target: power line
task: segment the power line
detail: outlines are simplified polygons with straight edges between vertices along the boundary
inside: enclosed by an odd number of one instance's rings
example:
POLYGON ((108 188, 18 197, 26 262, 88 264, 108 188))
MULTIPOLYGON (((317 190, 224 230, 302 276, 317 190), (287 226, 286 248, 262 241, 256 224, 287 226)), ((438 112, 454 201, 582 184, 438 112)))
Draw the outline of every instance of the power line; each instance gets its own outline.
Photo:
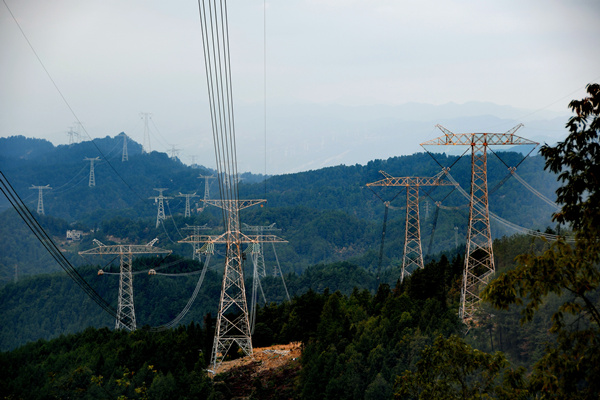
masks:
POLYGON ((99 305, 102 309, 116 319, 117 313, 85 280, 67 259, 60 249, 59 249, 23 202, 4 174, 0 170, 0 190, 4 194, 21 218, 37 239, 65 272, 82 288, 87 295, 99 305))

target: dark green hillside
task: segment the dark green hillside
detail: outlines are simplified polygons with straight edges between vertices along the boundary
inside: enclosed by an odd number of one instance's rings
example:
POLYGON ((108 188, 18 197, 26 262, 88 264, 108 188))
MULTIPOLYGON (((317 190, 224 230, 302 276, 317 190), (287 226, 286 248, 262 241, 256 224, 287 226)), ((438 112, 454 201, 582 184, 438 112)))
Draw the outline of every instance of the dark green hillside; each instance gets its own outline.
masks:
MULTIPOLYGON (((204 194, 204 183, 197 175, 211 173, 205 169, 188 167, 162 153, 141 154, 141 145, 129 140, 129 162, 120 162, 122 136, 49 148, 46 141, 18 137, 5 139, 6 144, 15 148, 15 157, 0 159, 0 167, 32 210, 37 208, 37 191, 30 190, 31 184, 50 185, 53 189, 44 192, 45 215, 60 218, 64 227, 52 233, 58 242, 64 240, 66 225, 95 234, 86 235, 81 243, 63 247, 78 266, 81 262, 75 252, 91 248, 93 238, 109 242, 114 239, 127 243, 143 243, 158 237, 162 245, 182 256, 190 257, 191 246, 174 243, 190 233, 181 229, 186 225, 207 225, 215 229, 204 233, 218 233, 222 222, 219 210, 211 206, 187 219, 182 217, 185 207, 185 198, 175 196, 180 192, 204 194), (163 226, 155 227, 157 209, 153 199, 157 194, 156 187, 168 188, 164 194, 173 197, 164 207, 168 217, 163 226), (96 187, 88 187, 89 163, 82 158, 98 155, 97 146, 112 162, 100 161, 95 167, 96 187)), ((277 234, 290 242, 276 247, 283 271, 300 273, 309 265, 349 260, 372 271, 376 269, 385 207, 380 199, 391 200, 382 267, 388 268, 401 262, 403 248, 406 198, 404 188, 375 188, 377 195, 364 185, 382 178, 378 171, 384 170, 395 176, 433 176, 443 166, 452 166, 451 173, 469 191, 470 159, 440 154, 417 154, 372 161, 366 165, 338 166, 300 173, 269 177, 266 182, 253 183, 262 177, 246 173, 240 185, 240 198, 266 198, 267 204, 241 211, 241 221, 253 225, 275 224, 282 230, 277 234)), ((514 177, 510 178, 506 167, 521 163, 522 155, 517 153, 497 153, 500 158, 490 154, 488 170, 491 210, 509 221, 528 228, 544 230, 551 224, 550 215, 555 210, 526 189, 514 177)), ((421 228, 423 252, 426 257, 453 249, 465 241, 468 217, 468 201, 455 190, 440 187, 421 189, 421 228), (435 208, 436 201, 441 203, 444 208, 435 208)), ((0 282, 14 281, 16 266, 19 276, 51 271, 56 268, 37 248, 30 233, 14 219, 9 219, 7 225, 0 229, 0 282), (35 256, 29 259, 29 247, 35 256)), ((542 157, 532 156, 518 166, 519 175, 546 196, 552 198, 556 183, 553 175, 544 171, 542 157)), ((492 220, 493 236, 511 235, 516 232, 492 220)), ((266 252, 267 262, 275 262, 273 254, 266 252)), ((218 193, 216 182, 212 182, 211 194, 218 193)), ((2 197, 0 204, 7 204, 2 197)))
MULTIPOLYGON (((344 282, 346 294, 327 289, 322 295, 311 290, 281 305, 273 303, 259 309, 254 340, 256 346, 299 341, 305 343, 300 380, 291 385, 293 391, 285 395, 297 398, 313 398, 324 381, 331 380, 338 383, 327 389, 330 397, 341 390, 363 392, 383 378, 385 393, 391 393, 393 375, 414 363, 414 353, 429 341, 422 335, 438 332, 446 335, 456 330, 457 320, 452 310, 455 299, 447 302, 445 296, 455 297, 455 265, 460 265, 460 259, 453 264, 444 259, 438 263, 431 263, 424 271, 394 290, 383 284, 374 296, 368 290, 348 289, 362 279, 355 266, 341 265, 319 268, 307 274, 317 275, 328 274, 344 282), (351 368, 339 369, 350 357, 354 357, 351 368), (343 382, 359 377, 349 386, 343 382), (358 272, 357 279, 349 278, 358 272), (361 364, 357 356, 365 360, 361 364)), ((190 323, 162 333, 150 333, 142 329, 129 333, 104 329, 88 328, 77 334, 62 336, 54 340, 31 343, 10 352, 0 353, 0 385, 3 397, 45 398, 49 396, 87 398, 125 395, 129 398, 196 398, 206 398, 213 390, 228 394, 225 398, 252 394, 239 392, 230 375, 217 376, 213 382, 208 381, 205 373, 212 343, 212 318, 201 318, 205 326, 190 323)), ((273 383, 263 382, 259 388, 255 383, 248 386, 264 394, 258 398, 279 398, 273 383)))

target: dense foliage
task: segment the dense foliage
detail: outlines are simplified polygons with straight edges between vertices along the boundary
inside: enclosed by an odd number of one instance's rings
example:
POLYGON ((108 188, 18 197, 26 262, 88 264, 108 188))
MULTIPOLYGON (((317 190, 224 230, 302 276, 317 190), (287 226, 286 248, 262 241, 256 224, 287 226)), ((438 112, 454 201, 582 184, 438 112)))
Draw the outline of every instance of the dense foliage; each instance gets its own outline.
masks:
MULTIPOLYGON (((456 331, 459 324, 456 317, 457 286, 462 260, 458 258, 451 263, 444 256, 439 263, 432 263, 392 290, 384 283, 374 296, 367 290, 355 288, 347 295, 326 289, 322 295, 310 290, 282 304, 271 303, 259 308, 253 341, 255 346, 301 341, 304 345, 301 377, 295 390, 301 398, 361 398, 365 392, 368 398, 377 398, 381 394, 391 395, 395 375, 414 364, 418 358, 418 349, 431 342, 429 338, 437 334, 447 335, 456 331)), ((210 385, 204 370, 210 357, 215 321, 207 314, 201 326, 194 323, 161 333, 150 333, 143 329, 130 333, 89 328, 80 333, 28 344, 14 351, 0 354, 0 385, 3 397, 42 398, 97 398, 125 396, 129 398, 206 398, 215 390, 232 396, 226 380, 221 384, 210 385)), ((337 266, 348 271, 349 266, 337 266)))
POLYGON ((564 238, 557 241, 541 254, 526 253, 519 257, 517 267, 501 275, 486 288, 484 295, 492 305, 503 310, 515 305, 521 306, 522 322, 526 323, 534 320, 541 307, 554 297, 558 296, 558 300, 553 305, 550 331, 555 334, 555 341, 549 344, 541 359, 535 363, 529 381, 531 389, 542 393, 542 397, 573 398, 596 398, 600 392, 600 330, 600 207, 600 85, 592 84, 587 87, 589 97, 571 102, 570 106, 575 114, 567 124, 570 133, 566 140, 555 146, 543 146, 542 153, 546 160, 546 167, 558 174, 564 185, 557 190, 558 200, 562 207, 554 217, 557 221, 571 225, 576 234, 575 243, 568 243, 564 238))

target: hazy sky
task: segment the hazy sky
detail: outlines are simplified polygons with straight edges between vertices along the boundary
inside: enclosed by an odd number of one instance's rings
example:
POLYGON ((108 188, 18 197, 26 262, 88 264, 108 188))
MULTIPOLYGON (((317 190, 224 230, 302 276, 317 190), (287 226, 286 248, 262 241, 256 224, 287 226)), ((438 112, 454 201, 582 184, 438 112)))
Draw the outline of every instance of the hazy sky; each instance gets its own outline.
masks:
MULTIPOLYGON (((600 80, 600 1, 538 1, 482 0, 446 1, 412 0, 232 0, 228 1, 234 99, 241 171, 279 173, 343 162, 366 162, 335 143, 344 141, 344 132, 335 129, 335 120, 322 115, 319 124, 333 126, 321 134, 321 160, 315 164, 297 161, 286 165, 272 160, 293 150, 283 147, 302 136, 292 121, 283 120, 286 108, 300 110, 304 106, 345 106, 350 113, 360 114, 366 106, 398 106, 413 102, 440 105, 448 103, 490 102, 531 111, 540 110, 566 112, 570 99, 583 97, 585 84, 600 80), (264 130, 265 13, 266 17, 266 147, 264 130), (338 137, 328 145, 327 134, 338 137)), ((214 163, 198 11, 196 1, 114 0, 5 0, 50 75, 91 137, 113 136, 123 131, 142 144, 143 126, 139 112, 152 112, 151 150, 166 151, 171 145, 182 150, 180 158, 188 164, 194 155, 197 162, 212 167, 214 163)), ((76 120, 27 43, 3 2, 0 14, 0 136, 22 135, 47 139, 56 144, 68 143, 67 131, 76 120)), ((416 138, 408 132, 397 132, 398 149, 391 151, 381 142, 381 157, 402 153, 403 143, 417 143, 433 137, 416 138)), ((304 147, 308 155, 314 150, 308 143, 304 147)))

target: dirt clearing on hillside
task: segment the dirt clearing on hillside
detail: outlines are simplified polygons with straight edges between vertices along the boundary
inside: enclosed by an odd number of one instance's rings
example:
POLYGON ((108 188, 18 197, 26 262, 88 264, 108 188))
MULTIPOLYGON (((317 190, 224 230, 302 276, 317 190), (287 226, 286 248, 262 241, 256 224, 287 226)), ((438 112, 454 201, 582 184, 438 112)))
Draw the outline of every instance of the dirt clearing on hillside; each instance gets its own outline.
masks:
POLYGON ((214 373, 219 374, 224 373, 232 369, 253 363, 257 363, 254 372, 255 375, 261 374, 262 372, 280 367, 290 362, 299 358, 301 354, 301 342, 293 342, 293 343, 282 345, 277 345, 266 347, 253 349, 253 356, 246 356, 235 360, 223 362, 214 373))

